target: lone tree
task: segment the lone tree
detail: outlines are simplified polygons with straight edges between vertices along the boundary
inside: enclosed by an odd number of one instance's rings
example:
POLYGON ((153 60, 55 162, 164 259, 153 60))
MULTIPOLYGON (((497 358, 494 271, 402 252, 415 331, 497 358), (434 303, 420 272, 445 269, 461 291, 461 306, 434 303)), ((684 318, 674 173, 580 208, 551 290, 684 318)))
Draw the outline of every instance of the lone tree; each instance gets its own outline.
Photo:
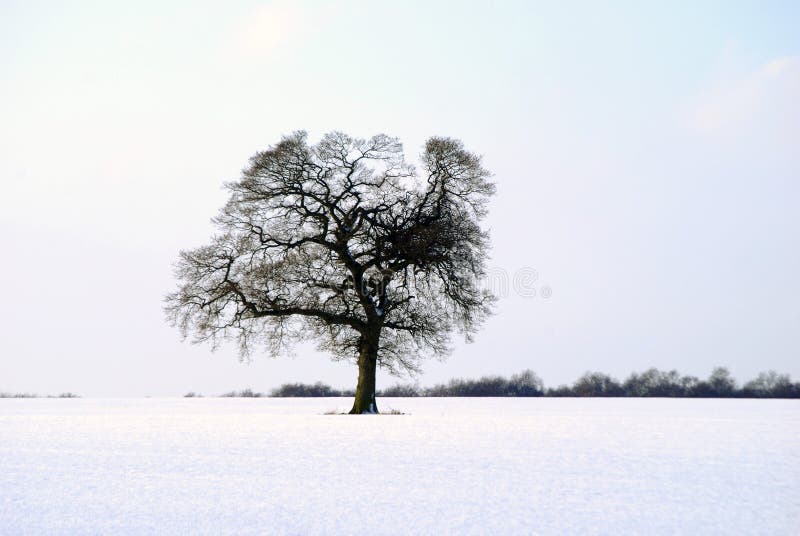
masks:
POLYGON ((477 284, 484 274, 489 234, 479 226, 494 188, 478 156, 466 151, 459 140, 433 136, 426 143, 421 158, 421 173, 404 161, 400 141, 382 134, 363 141, 338 132, 328 133, 317 145, 309 145, 305 131, 284 137, 277 145, 254 155, 238 180, 225 184, 231 198, 213 221, 219 230, 209 245, 181 252, 175 270, 179 288, 166 297, 166 314, 183 335, 194 334, 194 342, 210 341, 215 347, 221 340, 237 339, 243 358, 255 347, 265 347, 275 355, 296 341, 313 340, 337 360, 356 360, 359 372, 352 413, 376 413, 376 367, 380 365, 392 373, 417 370, 419 359, 427 354, 445 355, 452 331, 461 332, 468 340, 490 312, 493 296, 477 284))

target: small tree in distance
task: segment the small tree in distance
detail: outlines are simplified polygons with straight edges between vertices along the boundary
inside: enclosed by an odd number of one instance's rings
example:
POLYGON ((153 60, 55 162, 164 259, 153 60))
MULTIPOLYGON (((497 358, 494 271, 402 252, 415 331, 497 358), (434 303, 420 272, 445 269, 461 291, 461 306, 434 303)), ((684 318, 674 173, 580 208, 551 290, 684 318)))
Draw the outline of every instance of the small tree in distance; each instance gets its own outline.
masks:
POLYGON ((442 355, 448 351, 451 332, 457 331, 469 338, 489 314, 493 296, 477 284, 484 274, 489 235, 479 226, 495 188, 477 156, 465 150, 460 140, 438 137, 428 139, 421 157, 421 173, 405 162, 399 140, 381 134, 364 141, 338 132, 327 134, 315 145, 308 145, 306 132, 296 132, 251 158, 240 179, 226 184, 231 197, 214 221, 219 231, 206 246, 181 252, 175 270, 179 288, 165 298, 168 319, 196 342, 236 339, 243 357, 258 345, 276 354, 294 342, 312 340, 336 359, 356 360, 359 372, 352 413, 377 413, 375 376, 377 365, 394 372, 418 369, 418 360, 427 354, 442 355))

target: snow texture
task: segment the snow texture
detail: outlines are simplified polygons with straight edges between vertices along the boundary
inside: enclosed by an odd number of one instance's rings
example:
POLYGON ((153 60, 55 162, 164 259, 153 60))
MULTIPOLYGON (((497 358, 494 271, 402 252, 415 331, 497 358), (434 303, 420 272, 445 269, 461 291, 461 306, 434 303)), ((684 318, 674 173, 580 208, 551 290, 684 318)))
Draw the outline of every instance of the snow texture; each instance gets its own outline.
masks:
POLYGON ((322 414, 348 408, 348 399, 13 399, 0 401, 0 534, 450 534, 797 534, 800 519, 800 401, 650 399, 379 399, 381 409, 400 408, 406 415, 348 416, 322 414))

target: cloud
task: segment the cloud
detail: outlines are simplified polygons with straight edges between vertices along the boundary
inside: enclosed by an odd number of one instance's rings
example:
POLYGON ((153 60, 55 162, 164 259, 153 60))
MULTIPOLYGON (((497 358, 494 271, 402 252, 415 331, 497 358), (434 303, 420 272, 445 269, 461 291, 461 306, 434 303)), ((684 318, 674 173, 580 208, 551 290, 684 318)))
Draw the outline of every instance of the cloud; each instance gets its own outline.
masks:
POLYGON ((800 56, 790 56, 772 59, 752 70, 736 76, 728 76, 716 81, 696 98, 691 110, 690 121, 693 129, 701 134, 731 136, 744 132, 768 134, 784 138, 800 134, 798 123, 800 116, 800 56))

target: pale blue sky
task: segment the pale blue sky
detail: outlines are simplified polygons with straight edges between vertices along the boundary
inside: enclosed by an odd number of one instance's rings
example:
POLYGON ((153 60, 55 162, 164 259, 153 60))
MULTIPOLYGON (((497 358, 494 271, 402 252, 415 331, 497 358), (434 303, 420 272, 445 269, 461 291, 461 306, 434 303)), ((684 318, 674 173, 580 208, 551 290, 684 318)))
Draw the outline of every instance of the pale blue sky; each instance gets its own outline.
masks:
POLYGON ((171 265, 179 249, 203 244, 211 233, 210 219, 225 199, 220 183, 235 177, 250 155, 298 128, 315 138, 334 128, 365 137, 380 132, 401 137, 411 158, 430 134, 459 137, 493 169, 499 190, 489 219, 494 243, 492 266, 511 274, 533 267, 553 293, 549 299, 508 295, 473 345, 458 344, 448 362, 429 362, 420 381, 424 385, 454 377, 536 370, 549 385, 571 381, 586 370, 601 370, 620 376, 652 366, 705 376, 714 365, 727 365, 740 380, 770 368, 800 376, 800 36, 800 4, 794 2, 576 3, 497 2, 0 2, 0 235, 3 306, 0 316, 0 391, 75 392, 90 396, 210 394, 246 387, 264 390, 286 381, 325 381, 341 387, 354 387, 356 369, 301 347, 294 358, 273 360, 257 354, 250 365, 239 364, 233 346, 216 352, 182 342, 161 314, 161 296, 172 288, 171 265))

